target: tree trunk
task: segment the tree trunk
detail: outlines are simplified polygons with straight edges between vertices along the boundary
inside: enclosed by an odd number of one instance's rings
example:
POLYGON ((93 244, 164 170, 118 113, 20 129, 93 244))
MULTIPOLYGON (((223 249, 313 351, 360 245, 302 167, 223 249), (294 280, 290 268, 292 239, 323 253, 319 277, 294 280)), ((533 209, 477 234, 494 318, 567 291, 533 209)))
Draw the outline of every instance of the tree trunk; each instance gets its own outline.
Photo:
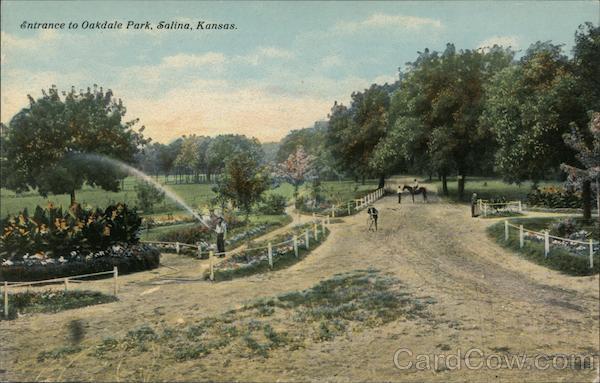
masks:
POLYGON ((462 200, 464 196, 465 184, 465 175, 463 174, 464 175, 459 175, 458 182, 458 196, 459 200, 462 200))
POLYGON ((71 207, 75 205, 76 204, 75 189, 72 189, 70 193, 70 205, 71 207))
POLYGON ((445 173, 441 175, 442 182, 443 194, 444 196, 448 196, 449 194, 447 183, 447 176, 445 173))
POLYGON ((591 198, 592 200, 591 191, 591 181, 589 180, 585 180, 582 184, 582 193, 583 207, 582 205, 583 211, 583 219, 586 220, 590 220, 591 218, 591 198))
POLYGON ((383 174, 382 173, 379 177, 379 183, 378 188, 384 188, 385 184, 385 175, 383 174))

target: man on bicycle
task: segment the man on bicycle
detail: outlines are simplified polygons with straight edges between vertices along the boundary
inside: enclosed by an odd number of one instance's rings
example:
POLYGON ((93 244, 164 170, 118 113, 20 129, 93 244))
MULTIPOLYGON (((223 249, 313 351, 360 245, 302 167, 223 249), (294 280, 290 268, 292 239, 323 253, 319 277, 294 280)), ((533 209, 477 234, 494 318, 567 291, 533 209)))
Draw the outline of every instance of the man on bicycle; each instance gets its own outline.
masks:
POLYGON ((371 231, 374 224, 374 231, 377 231, 378 211, 374 206, 370 205, 367 210, 368 216, 369 214, 370 220, 368 230, 371 231))

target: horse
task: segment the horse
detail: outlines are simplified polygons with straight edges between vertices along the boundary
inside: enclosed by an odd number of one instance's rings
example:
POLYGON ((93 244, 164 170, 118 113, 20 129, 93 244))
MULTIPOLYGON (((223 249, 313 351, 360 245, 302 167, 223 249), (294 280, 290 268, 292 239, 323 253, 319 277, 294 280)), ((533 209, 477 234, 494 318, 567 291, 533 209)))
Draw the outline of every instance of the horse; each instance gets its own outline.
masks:
POLYGON ((415 190, 412 186, 404 185, 402 190, 408 190, 410 193, 414 204, 414 196, 417 194, 423 194, 423 198, 426 203, 427 201, 427 190, 426 188, 421 186, 415 190))

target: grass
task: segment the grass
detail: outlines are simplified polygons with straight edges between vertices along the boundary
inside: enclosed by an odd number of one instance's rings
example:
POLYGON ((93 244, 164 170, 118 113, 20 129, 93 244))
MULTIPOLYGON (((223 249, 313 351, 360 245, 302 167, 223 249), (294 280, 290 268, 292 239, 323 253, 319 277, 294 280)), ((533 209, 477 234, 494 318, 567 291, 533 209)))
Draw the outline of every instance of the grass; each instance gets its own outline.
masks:
MULTIPOLYGON (((33 189, 18 195, 8 189, 0 188, 0 215, 14 214, 26 208, 30 211, 34 210, 37 205, 45 206, 50 202, 57 206, 69 207, 70 201, 69 195, 51 195, 46 198, 39 195, 33 189)), ((118 192, 111 192, 85 185, 82 189, 76 192, 76 198, 80 203, 94 207, 104 207, 115 202, 124 202, 130 205, 137 205, 137 200, 134 188, 137 181, 135 177, 126 177, 123 182, 123 189, 118 192)), ((215 195, 212 190, 212 184, 173 184, 173 177, 169 177, 170 181, 167 186, 177 194, 190 206, 197 209, 204 208, 215 195)), ((322 185, 323 195, 340 196, 347 199, 354 189, 361 190, 372 189, 374 183, 370 181, 364 185, 351 181, 323 181, 322 185)), ((166 198, 163 202, 157 205, 151 215, 176 214, 185 211, 175 203, 166 198)), ((265 193, 275 193, 283 195, 291 201, 293 197, 293 186, 287 183, 282 183, 277 187, 269 190, 265 193)), ((300 193, 307 193, 307 185, 303 185, 300 189, 300 193)), ((164 183, 164 176, 158 176, 159 182, 164 183)))
POLYGON ((9 293, 9 314, 7 318, 3 314, 2 319, 14 319, 20 314, 47 313, 54 313, 66 310, 94 305, 113 302, 118 300, 116 297, 92 291, 73 291, 50 290, 39 292, 29 292, 9 293))
MULTIPOLYGON (((514 252, 520 256, 528 260, 551 269, 559 271, 569 275, 580 276, 594 275, 600 272, 600 255, 597 251, 594 255, 594 265, 593 269, 589 267, 589 258, 587 257, 573 255, 566 249, 554 246, 550 246, 550 251, 547 257, 544 256, 544 246, 543 242, 525 240, 523 249, 520 247, 518 231, 513 228, 509 233, 509 240, 505 241, 504 222, 498 222, 487 229, 489 236, 502 246, 514 252)), ((548 219, 532 219, 510 220, 514 224, 523 224, 525 228, 532 230, 540 230, 547 227, 548 219)))
MULTIPOLYGON (((462 201, 469 201, 473 192, 477 193, 479 198, 484 199, 490 199, 499 197, 503 197, 510 201, 515 200, 526 200, 526 196, 530 191, 533 184, 530 180, 519 185, 506 183, 497 178, 487 177, 467 177, 466 179, 464 196, 462 201)), ((449 200, 458 201, 458 184, 456 178, 448 178, 449 200)), ((437 180, 430 181, 424 180, 419 182, 435 191, 437 189, 438 195, 442 196, 442 182, 437 180)), ((538 183, 539 187, 553 186, 560 185, 560 182, 548 181, 542 181, 538 183)))
MULTIPOLYGON (((89 355, 104 361, 99 364, 114 369, 114 363, 121 363, 127 358, 133 358, 137 361, 159 358, 158 363, 186 362, 210 358, 213 353, 232 358, 266 359, 276 350, 292 351, 316 342, 329 342, 341 336, 368 328, 374 328, 395 320, 430 320, 426 305, 436 302, 416 298, 406 291, 403 284, 392 276, 370 269, 338 274, 317 284, 307 290, 294 291, 249 302, 239 308, 227 311, 219 315, 198 319, 186 326, 170 327, 153 327, 147 324, 130 329, 124 336, 105 338, 97 343, 89 355), (160 349, 159 355, 153 352, 160 349)), ((73 347, 66 346, 39 352, 38 361, 84 352, 73 347)))

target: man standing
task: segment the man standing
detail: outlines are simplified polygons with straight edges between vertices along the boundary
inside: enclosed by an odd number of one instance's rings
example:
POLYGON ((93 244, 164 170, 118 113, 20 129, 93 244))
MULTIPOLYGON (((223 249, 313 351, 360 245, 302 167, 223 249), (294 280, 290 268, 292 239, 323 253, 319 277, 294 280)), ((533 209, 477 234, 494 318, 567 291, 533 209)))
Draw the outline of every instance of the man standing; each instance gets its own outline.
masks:
POLYGON ((401 185, 398 185, 397 190, 398 197, 398 201, 399 205, 401 203, 401 199, 402 191, 401 185))
POLYGON ((478 198, 477 193, 474 192, 472 195, 471 202, 471 217, 476 217, 476 209, 478 198))
POLYGON ((373 228, 373 224, 374 226, 374 231, 377 231, 378 211, 375 207, 371 205, 371 206, 368 207, 367 212, 370 218, 370 220, 368 229, 370 232, 373 228))
POLYGON ((224 257, 225 255, 225 237, 227 230, 226 224, 223 218, 219 217, 217 221, 217 224, 215 228, 215 231, 217 235, 217 252, 219 257, 224 257))

